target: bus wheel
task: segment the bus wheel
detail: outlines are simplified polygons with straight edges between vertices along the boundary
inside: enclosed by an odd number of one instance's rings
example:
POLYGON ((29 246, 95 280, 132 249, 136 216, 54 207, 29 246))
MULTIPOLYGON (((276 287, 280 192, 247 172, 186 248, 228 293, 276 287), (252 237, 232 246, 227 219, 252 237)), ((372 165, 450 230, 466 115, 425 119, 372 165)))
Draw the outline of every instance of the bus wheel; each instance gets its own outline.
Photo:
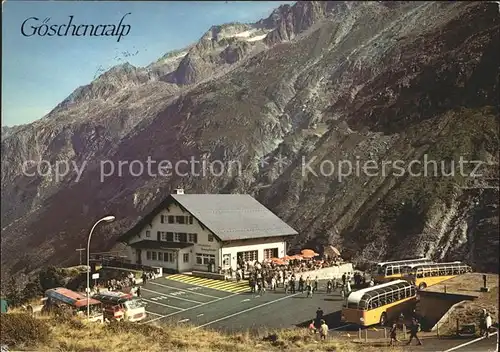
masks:
POLYGON ((383 312, 380 318, 380 322, 379 322, 381 326, 385 326, 387 322, 387 315, 384 311, 384 314, 383 312))
POLYGON ((421 283, 419 286, 419 290, 422 290, 426 288, 427 287, 426 283, 421 283))

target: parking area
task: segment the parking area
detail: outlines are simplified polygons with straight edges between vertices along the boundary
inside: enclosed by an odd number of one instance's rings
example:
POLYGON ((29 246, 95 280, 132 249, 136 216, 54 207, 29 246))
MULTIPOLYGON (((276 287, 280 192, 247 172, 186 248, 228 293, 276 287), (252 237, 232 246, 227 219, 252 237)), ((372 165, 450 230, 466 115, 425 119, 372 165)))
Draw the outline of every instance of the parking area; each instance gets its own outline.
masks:
POLYGON ((148 319, 142 323, 189 323, 199 328, 206 327, 232 332, 237 331, 256 330, 260 327, 273 328, 284 328, 298 326, 307 326, 314 317, 318 307, 322 308, 328 320, 334 321, 335 312, 341 309, 342 301, 339 293, 327 294, 323 292, 314 294, 312 298, 307 298, 305 293, 285 294, 281 288, 274 292, 267 292, 262 296, 252 293, 246 288, 243 293, 240 285, 232 287, 227 283, 204 279, 200 281, 193 282, 191 277, 181 278, 177 275, 171 278, 167 277, 160 278, 146 284, 142 289, 142 297, 147 304, 148 319))
MULTIPOLYGON (((285 294, 282 289, 259 296, 246 290, 242 290, 242 284, 230 283, 220 281, 194 278, 186 275, 172 275, 149 282, 142 288, 142 297, 147 304, 148 318, 141 324, 160 324, 164 323, 189 324, 198 328, 206 327, 227 332, 268 330, 276 328, 307 327, 314 318, 317 308, 321 307, 325 314, 324 318, 329 326, 332 338, 357 339, 358 327, 340 323, 340 311, 342 307, 342 299, 339 292, 325 294, 324 283, 320 283, 320 291, 311 298, 306 297, 305 293, 285 294)), ((424 346, 407 346, 408 351, 495 351, 497 335, 488 339, 480 339, 470 338, 461 340, 451 339, 422 338, 424 346)), ((375 327, 367 328, 368 339, 379 339, 384 336, 383 329, 375 327)))

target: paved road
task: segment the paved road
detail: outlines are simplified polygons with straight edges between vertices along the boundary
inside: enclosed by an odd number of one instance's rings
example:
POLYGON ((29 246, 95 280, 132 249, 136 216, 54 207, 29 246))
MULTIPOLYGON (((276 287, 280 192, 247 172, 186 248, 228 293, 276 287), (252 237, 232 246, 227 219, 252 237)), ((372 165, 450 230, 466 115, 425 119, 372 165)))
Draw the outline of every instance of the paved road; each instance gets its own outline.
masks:
MULTIPOLYGON (((142 289, 142 297, 147 303, 148 318, 142 323, 175 323, 179 324, 188 323, 198 328, 206 327, 228 332, 245 331, 255 332, 261 329, 270 330, 278 328, 305 327, 314 319, 316 308, 321 307, 325 314, 325 319, 331 330, 332 338, 339 338, 356 339, 358 328, 353 326, 340 323, 340 311, 342 307, 342 300, 339 293, 328 294, 321 292, 322 284, 319 293, 314 294, 312 298, 306 298, 305 293, 285 294, 281 288, 274 292, 267 292, 262 296, 248 292, 241 292, 241 284, 231 285, 223 282, 205 281, 191 281, 175 275, 171 280, 167 277, 157 279, 146 284, 142 289)), ((474 339, 440 339, 428 338, 423 340, 423 346, 406 346, 404 351, 445 351, 474 339)), ((461 352, 478 352, 495 351, 496 343, 496 335, 489 339, 481 340, 453 351, 461 352)), ((383 329, 376 328, 368 328, 369 338, 383 337, 383 329)), ((378 345, 388 345, 384 342, 378 345)))
MULTIPOLYGON (((319 293, 310 298, 305 297, 305 293, 291 294, 285 294, 281 288, 274 292, 266 292, 262 297, 248 292, 234 293, 215 289, 213 284, 209 287, 190 284, 166 277, 155 280, 146 284, 142 290, 142 297, 147 303, 147 310, 150 314, 146 322, 188 322, 198 327, 208 327, 228 331, 238 331, 255 330, 259 327, 274 328, 284 328, 299 325, 304 326, 312 320, 318 307, 322 308, 326 316, 331 320, 335 312, 341 309, 342 301, 338 293, 334 294, 319 293)), ((221 281, 224 290, 232 290, 221 281)))

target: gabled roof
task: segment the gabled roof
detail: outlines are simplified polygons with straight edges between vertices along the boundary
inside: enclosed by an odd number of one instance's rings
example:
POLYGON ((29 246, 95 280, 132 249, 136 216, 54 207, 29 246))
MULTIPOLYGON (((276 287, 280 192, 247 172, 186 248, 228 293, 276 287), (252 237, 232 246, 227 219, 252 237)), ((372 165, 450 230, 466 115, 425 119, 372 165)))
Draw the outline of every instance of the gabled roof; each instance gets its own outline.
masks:
POLYGON ((222 241, 298 235, 297 232, 259 202, 249 195, 243 194, 173 194, 160 204, 140 221, 128 232, 121 237, 119 241, 125 241, 132 236, 140 232, 157 215, 171 203, 177 204, 196 218, 202 226, 208 229, 222 241))

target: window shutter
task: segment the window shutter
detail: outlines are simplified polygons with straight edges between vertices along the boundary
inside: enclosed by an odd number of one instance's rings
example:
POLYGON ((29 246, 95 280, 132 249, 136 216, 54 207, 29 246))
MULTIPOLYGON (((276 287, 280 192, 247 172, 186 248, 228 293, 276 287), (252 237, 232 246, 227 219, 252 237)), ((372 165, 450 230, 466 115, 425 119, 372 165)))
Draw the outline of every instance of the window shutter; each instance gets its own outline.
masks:
POLYGON ((157 241, 161 241, 161 234, 159 230, 157 233, 157 241))

